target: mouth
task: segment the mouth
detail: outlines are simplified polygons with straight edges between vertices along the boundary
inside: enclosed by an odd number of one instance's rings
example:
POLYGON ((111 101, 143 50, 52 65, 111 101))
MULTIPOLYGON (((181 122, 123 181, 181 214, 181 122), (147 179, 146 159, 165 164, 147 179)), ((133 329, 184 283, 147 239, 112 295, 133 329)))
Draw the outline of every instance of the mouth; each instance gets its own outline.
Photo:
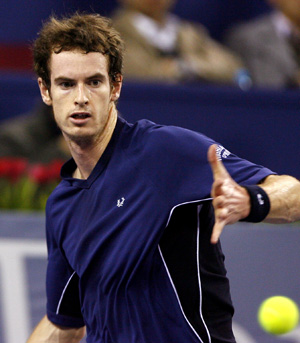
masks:
POLYGON ((88 113, 73 113, 71 116, 71 118, 76 119, 85 119, 90 117, 92 116, 88 113))
POLYGON ((70 117, 71 121, 75 124, 83 124, 87 122, 91 116, 89 113, 85 112, 77 112, 70 115, 70 117))

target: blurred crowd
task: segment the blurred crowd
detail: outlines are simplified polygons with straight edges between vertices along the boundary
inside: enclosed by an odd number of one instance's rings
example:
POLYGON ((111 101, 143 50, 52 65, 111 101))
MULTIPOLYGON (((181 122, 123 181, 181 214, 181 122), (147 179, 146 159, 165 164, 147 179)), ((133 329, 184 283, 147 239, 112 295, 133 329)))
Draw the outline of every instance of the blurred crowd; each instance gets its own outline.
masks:
MULTIPOLYGON (((114 25, 121 34, 126 44, 126 51, 124 63, 124 76, 126 80, 133 80, 137 82, 163 82, 172 84, 185 83, 206 83, 239 87, 245 90, 255 87, 264 87, 280 89, 297 88, 300 82, 299 66, 300 60, 300 0, 266 0, 272 9, 269 13, 250 20, 233 25, 223 34, 223 40, 215 40, 210 34, 208 29, 203 24, 185 20, 171 11, 176 0, 118 0, 118 5, 111 15, 114 25)), ((63 139, 54 122, 51 109, 42 103, 38 103, 30 112, 5 121, 0 121, 0 157, 11 156, 18 156, 34 162, 38 161, 48 163, 55 159, 66 160, 70 156, 63 139)))
POLYGON ((261 87, 268 87, 280 89, 289 88, 298 88, 300 84, 300 75, 299 71, 300 61, 300 0, 268 0, 273 9, 270 13, 250 21, 242 23, 231 28, 226 34, 224 41, 232 50, 240 56, 249 71, 254 85, 261 87))

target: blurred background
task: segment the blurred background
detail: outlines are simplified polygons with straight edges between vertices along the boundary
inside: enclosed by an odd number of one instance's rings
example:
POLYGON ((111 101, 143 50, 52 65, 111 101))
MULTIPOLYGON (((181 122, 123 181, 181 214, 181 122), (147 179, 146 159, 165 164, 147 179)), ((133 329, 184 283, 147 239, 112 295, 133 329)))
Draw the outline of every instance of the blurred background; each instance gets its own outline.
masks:
MULTIPOLYGON (((290 174, 300 179, 299 129, 300 125, 298 73, 298 61, 293 47, 283 45, 287 30, 297 32, 295 21, 290 21, 280 0, 190 0, 166 1, 164 23, 168 23, 183 35, 176 37, 168 34, 167 28, 150 15, 149 27, 165 36, 166 47, 143 33, 145 13, 139 13, 128 0, 43 0, 12 0, 0 2, 0 261, 0 343, 21 343, 44 314, 45 302, 44 284, 46 261, 43 212, 48 195, 59 181, 59 171, 62 164, 69 156, 52 117, 51 109, 41 103, 36 78, 32 70, 31 45, 43 23, 52 13, 59 16, 79 11, 94 12, 113 18, 128 47, 125 63, 125 78, 121 98, 118 104, 119 113, 130 122, 145 118, 163 124, 177 125, 201 132, 217 141, 236 154, 249 160, 266 166, 280 174, 290 174), (161 63, 160 77, 143 71, 145 58, 161 63), (132 30, 121 32, 124 19, 131 21, 132 30), (131 69, 131 49, 140 59, 134 62, 136 70, 131 69), (260 46, 268 47, 270 55, 275 59, 273 70, 271 59, 260 46), (190 52, 187 42, 192 36, 194 48, 190 52), (172 72, 162 67, 171 63, 175 66, 172 72), (150 51, 151 46, 152 56, 146 56, 144 51, 150 51), (263 27, 257 33, 252 27, 263 27), (269 38, 270 31, 275 38, 269 38), (251 33, 243 36, 245 31, 251 33)), ((239 224, 227 229, 222 238, 229 276, 232 282, 232 297, 236 308, 235 331, 239 343, 300 342, 300 328, 283 337, 271 337, 262 331, 256 321, 256 310, 263 299, 276 294, 290 296, 300 305, 298 265, 300 261, 298 245, 300 235, 300 223, 289 226, 253 225, 239 224)), ((300 16, 300 6, 291 10, 300 16)), ((151 7, 151 0, 140 0, 151 7)))

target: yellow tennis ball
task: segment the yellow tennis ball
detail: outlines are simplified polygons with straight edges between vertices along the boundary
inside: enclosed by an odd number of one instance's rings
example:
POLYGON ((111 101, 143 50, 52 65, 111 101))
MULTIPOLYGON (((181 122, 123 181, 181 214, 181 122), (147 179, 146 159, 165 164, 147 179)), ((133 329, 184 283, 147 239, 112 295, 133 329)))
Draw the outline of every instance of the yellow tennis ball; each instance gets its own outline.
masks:
POLYGON ((268 333, 275 335, 279 335, 287 333, 291 331, 298 325, 299 319, 299 310, 297 305, 294 301, 287 297, 281 296, 273 296, 263 301, 258 310, 258 321, 263 330, 264 330, 268 333))

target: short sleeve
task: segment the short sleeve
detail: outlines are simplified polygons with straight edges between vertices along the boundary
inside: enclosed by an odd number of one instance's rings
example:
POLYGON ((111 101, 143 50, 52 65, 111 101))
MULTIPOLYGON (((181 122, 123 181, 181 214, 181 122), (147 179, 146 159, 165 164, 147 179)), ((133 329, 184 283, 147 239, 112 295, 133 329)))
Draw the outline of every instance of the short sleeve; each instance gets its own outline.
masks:
POLYGON ((147 165, 144 167, 148 170, 149 179, 151 178, 157 189, 164 193, 164 198, 170 200, 172 206, 187 201, 209 199, 213 180, 212 171, 207 156, 209 147, 213 144, 217 144, 217 154, 219 159, 222 160, 228 172, 236 182, 242 185, 249 185, 258 183, 267 176, 275 173, 267 168, 250 162, 233 154, 220 144, 202 134, 190 130, 169 126, 155 128, 149 140, 147 155, 147 165))
POLYGON ((46 216, 46 229, 48 253, 48 260, 46 280, 47 308, 47 316, 50 321, 57 325, 68 327, 81 327, 85 325, 81 312, 79 292, 79 278, 75 271, 70 267, 62 252, 57 245, 52 233, 52 225, 49 213, 49 206, 47 203, 46 216))

